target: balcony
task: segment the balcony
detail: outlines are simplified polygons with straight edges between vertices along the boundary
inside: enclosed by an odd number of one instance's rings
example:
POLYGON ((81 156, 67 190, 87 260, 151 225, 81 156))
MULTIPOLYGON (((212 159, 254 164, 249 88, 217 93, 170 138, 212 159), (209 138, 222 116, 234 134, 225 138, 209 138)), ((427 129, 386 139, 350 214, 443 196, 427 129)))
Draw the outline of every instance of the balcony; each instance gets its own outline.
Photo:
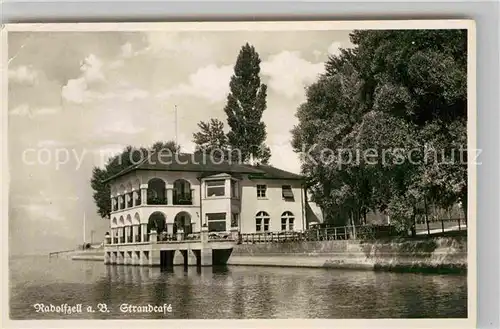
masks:
POLYGON ((166 198, 154 197, 148 197, 147 202, 148 205, 165 205, 167 204, 167 200, 166 198))

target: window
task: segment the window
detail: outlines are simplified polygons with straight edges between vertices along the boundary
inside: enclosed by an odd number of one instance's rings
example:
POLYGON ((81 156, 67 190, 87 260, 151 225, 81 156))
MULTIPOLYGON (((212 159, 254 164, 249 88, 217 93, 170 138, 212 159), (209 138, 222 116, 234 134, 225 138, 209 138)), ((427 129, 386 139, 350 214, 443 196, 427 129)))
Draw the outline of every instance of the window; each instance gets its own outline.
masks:
POLYGON ((283 185, 282 188, 282 196, 284 200, 289 201, 293 201, 294 199, 294 197, 292 189, 290 185, 283 185))
POLYGON ((217 232, 226 231, 226 213, 209 213, 211 214, 207 214, 208 228, 209 232, 217 232))
POLYGON ((256 231, 258 232, 265 231, 269 231, 269 227, 270 219, 269 215, 265 212, 261 211, 256 216, 256 231))
POLYGON ((258 186, 257 184, 257 197, 260 198, 264 198, 266 197, 266 193, 267 187, 268 186, 264 185, 259 184, 258 186))
POLYGON ((187 181, 183 179, 179 179, 175 181, 174 180, 173 189, 173 195, 172 193, 173 200, 173 204, 176 205, 191 205, 192 203, 192 197, 191 184, 187 181))
POLYGON ((208 222, 208 228, 209 232, 225 232, 226 230, 226 222, 219 222, 215 221, 217 222, 208 222))
POLYGON ((294 217, 293 213, 287 211, 283 213, 281 217, 281 229, 282 231, 286 231, 287 229, 287 223, 288 225, 288 229, 289 231, 293 231, 294 227, 294 217))
POLYGON ((232 213, 231 222, 231 227, 236 227, 240 226, 238 224, 238 215, 240 214, 236 213, 232 213))
POLYGON ((206 181, 206 196, 209 197, 224 196, 225 194, 225 180, 213 180, 211 181, 206 181))
POLYGON ((238 198, 238 183, 236 181, 232 180, 231 181, 231 197, 234 198, 238 198))
POLYGON ((264 218, 264 230, 265 232, 269 231, 269 223, 270 219, 268 218, 264 218))

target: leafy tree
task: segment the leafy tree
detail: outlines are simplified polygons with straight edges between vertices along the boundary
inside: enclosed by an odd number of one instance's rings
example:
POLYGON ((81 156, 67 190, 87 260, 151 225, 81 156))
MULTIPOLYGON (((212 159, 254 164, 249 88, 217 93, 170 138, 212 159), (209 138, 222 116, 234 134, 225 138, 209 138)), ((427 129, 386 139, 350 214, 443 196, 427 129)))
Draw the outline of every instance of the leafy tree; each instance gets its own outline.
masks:
POLYGON ((193 134, 193 141, 196 145, 196 151, 205 153, 210 154, 212 151, 217 150, 227 151, 228 145, 227 138, 224 131, 224 123, 217 119, 212 119, 208 122, 204 122, 202 121, 198 123, 200 131, 193 134))
POLYGON ((154 152, 158 152, 164 149, 168 149, 174 153, 180 151, 180 146, 172 141, 163 142, 159 141, 153 144, 150 148, 135 148, 131 146, 127 146, 120 154, 116 155, 109 159, 104 168, 94 167, 92 172, 92 176, 90 181, 92 189, 94 190, 93 196, 97 209, 97 213, 103 218, 107 218, 109 219, 111 211, 111 194, 110 185, 102 182, 127 168, 140 162, 145 159, 154 152))
POLYGON ((227 98, 227 103, 224 110, 227 115, 227 120, 230 130, 227 135, 228 143, 232 149, 240 150, 243 162, 249 161, 252 157, 256 160, 266 164, 270 157, 270 148, 265 144, 266 134, 266 129, 265 124, 261 121, 262 115, 266 108, 267 86, 260 81, 260 66, 261 60, 254 47, 247 43, 241 48, 234 67, 234 73, 231 78, 230 83, 230 92, 227 98))
POLYGON ((159 152, 163 150, 168 150, 173 153, 179 153, 180 151, 180 145, 176 144, 176 142, 174 141, 169 141, 165 142, 161 141, 157 141, 151 146, 150 150, 155 152, 159 152))
POLYGON ((313 198, 325 211, 327 217, 334 221, 359 223, 367 210, 386 210, 401 228, 412 226, 421 203, 431 203, 446 208, 461 200, 466 213, 467 186, 466 141, 466 32, 459 30, 409 30, 405 31, 354 31, 350 36, 355 48, 342 50, 340 55, 330 57, 326 64, 326 73, 307 89, 307 101, 298 108, 297 115, 300 123, 292 130, 294 151, 300 152, 314 145, 318 148, 302 160, 302 170, 308 179, 313 198), (381 156, 385 150, 398 150, 386 154, 387 159, 373 162, 364 160, 352 161, 338 154, 339 150, 349 150, 351 157, 357 150, 364 154, 370 150, 381 156), (337 152, 330 157, 333 161, 318 161, 326 148, 337 152), (435 149, 439 150, 439 157, 429 157, 435 149))

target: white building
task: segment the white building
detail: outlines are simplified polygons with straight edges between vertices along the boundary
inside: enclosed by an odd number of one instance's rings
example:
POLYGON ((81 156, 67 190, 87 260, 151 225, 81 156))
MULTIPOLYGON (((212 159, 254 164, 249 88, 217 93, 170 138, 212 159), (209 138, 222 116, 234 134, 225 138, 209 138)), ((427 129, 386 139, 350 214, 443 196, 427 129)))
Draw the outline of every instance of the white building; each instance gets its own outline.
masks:
POLYGON ((111 187, 112 212, 110 217, 111 243, 127 243, 148 241, 150 229, 154 229, 159 233, 176 234, 181 228, 186 235, 201 231, 201 227, 207 225, 209 232, 227 232, 237 230, 241 233, 292 231, 301 231, 307 228, 306 215, 307 204, 302 176, 265 165, 251 165, 231 164, 226 162, 218 163, 202 155, 185 154, 169 155, 160 153, 153 153, 148 159, 123 171, 107 180, 111 187))

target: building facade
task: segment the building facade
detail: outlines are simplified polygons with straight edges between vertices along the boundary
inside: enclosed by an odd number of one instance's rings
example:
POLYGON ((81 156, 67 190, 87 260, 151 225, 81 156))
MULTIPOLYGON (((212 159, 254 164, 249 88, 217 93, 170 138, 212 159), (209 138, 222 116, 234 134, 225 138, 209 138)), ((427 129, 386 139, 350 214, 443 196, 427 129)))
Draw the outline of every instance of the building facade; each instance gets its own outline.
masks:
POLYGON ((208 227, 208 231, 222 234, 236 231, 246 233, 299 231, 306 229, 306 200, 302 177, 298 175, 265 165, 250 166, 196 161, 195 155, 183 154, 159 161, 158 154, 110 178, 106 181, 111 187, 111 199, 112 207, 110 223, 111 243, 131 243, 148 241, 151 230, 163 234, 175 236, 179 231, 186 235, 200 233, 202 226, 208 227))

